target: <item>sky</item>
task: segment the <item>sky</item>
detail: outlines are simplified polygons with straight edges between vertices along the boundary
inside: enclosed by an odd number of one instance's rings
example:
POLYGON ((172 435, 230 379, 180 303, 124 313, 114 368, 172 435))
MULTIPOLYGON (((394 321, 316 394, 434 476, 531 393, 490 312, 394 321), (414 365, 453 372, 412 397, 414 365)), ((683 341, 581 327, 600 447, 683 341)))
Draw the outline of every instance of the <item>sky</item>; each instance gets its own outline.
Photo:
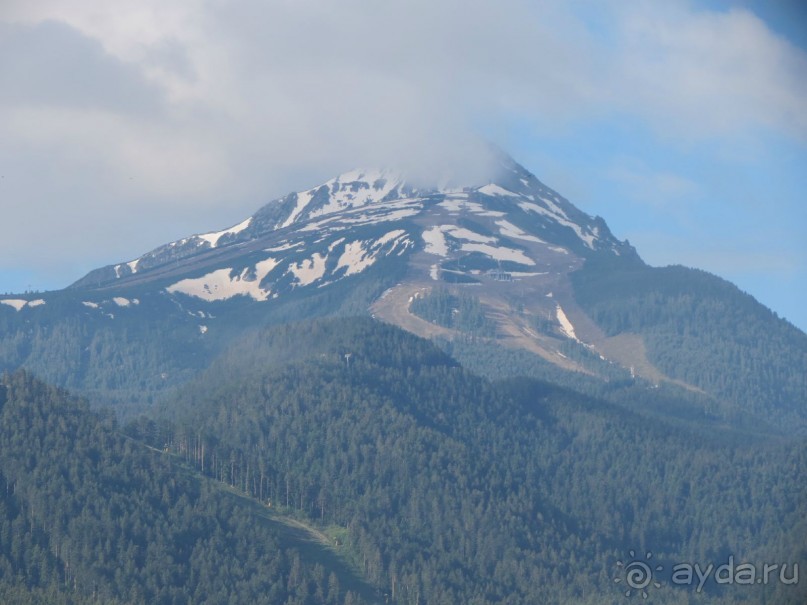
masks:
POLYGON ((807 332, 807 7, 798 0, 739 1, 503 0, 391 0, 383 3, 366 0, 171 0, 2 0, 0 14, 0 293, 64 288, 93 268, 134 258, 163 243, 236 224, 273 198, 312 187, 354 167, 386 165, 415 171, 436 165, 474 166, 475 141, 491 140, 582 210, 605 218, 615 236, 630 241, 649 265, 680 264, 705 269, 731 281, 807 332))

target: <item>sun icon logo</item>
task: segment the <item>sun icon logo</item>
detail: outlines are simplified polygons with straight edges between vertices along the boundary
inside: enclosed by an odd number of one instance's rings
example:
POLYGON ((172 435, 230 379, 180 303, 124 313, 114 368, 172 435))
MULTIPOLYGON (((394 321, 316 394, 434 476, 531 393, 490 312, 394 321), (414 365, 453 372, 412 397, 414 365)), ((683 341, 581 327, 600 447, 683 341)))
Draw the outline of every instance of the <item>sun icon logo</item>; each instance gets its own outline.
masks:
POLYGON ((661 588, 661 583, 653 579, 653 573, 663 571, 663 565, 658 565, 651 567, 652 552, 646 552, 644 560, 637 559, 634 550, 629 550, 630 559, 627 563, 619 560, 616 565, 620 568, 619 575, 614 578, 614 582, 618 584, 624 581, 627 588, 624 594, 629 597, 635 592, 641 595, 644 600, 649 596, 647 590, 651 585, 657 588, 661 588))

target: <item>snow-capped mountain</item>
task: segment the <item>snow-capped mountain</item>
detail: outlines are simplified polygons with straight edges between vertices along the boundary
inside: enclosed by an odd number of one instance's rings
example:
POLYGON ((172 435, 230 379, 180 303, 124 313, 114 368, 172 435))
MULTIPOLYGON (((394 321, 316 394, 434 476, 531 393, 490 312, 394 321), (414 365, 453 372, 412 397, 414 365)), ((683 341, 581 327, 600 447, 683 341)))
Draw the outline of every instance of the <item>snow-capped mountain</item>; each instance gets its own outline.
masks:
POLYGON ((357 170, 345 173, 319 186, 272 201, 250 217, 229 229, 187 237, 160 247, 136 259, 95 270, 74 284, 73 288, 101 288, 164 275, 168 269, 193 265, 196 272, 203 265, 212 270, 171 283, 166 289, 211 301, 242 295, 263 301, 279 296, 278 284, 287 281, 289 286, 323 286, 332 281, 360 273, 384 256, 423 252, 432 260, 427 271, 432 277, 446 271, 473 280, 480 270, 462 268, 465 257, 476 258, 475 265, 508 269, 522 278, 537 271, 547 260, 560 254, 581 259, 595 252, 615 254, 634 253, 627 244, 615 240, 602 219, 587 216, 508 157, 500 155, 497 175, 485 185, 459 188, 415 188, 401 174, 387 170, 357 170), (250 265, 229 261, 235 252, 258 256, 250 265))
POLYGON ((167 388, 189 380, 239 338, 265 324, 297 321, 330 314, 366 314, 457 349, 472 344, 496 355, 537 356, 561 368, 616 382, 644 379, 646 385, 675 384, 690 392, 740 400, 774 415, 781 426, 804 415, 791 403, 801 399, 804 386, 787 363, 765 352, 775 343, 789 343, 787 359, 805 359, 804 335, 732 286, 716 277, 680 267, 656 268, 646 266, 629 243, 615 239, 603 219, 584 213, 503 153, 496 153, 496 168, 482 182, 427 186, 393 170, 353 170, 310 189, 276 199, 232 227, 171 242, 134 259, 95 270, 65 290, 0 298, 0 369, 27 366, 53 382, 117 404, 120 400, 150 402, 167 388), (769 364, 755 374, 736 371, 738 357, 769 364), (787 388, 769 390, 770 376, 786 376, 787 388), (736 325, 755 332, 754 339, 735 336, 736 325), (714 380, 726 372, 732 380, 714 380))
MULTIPOLYGON (((528 349, 566 368, 580 369, 559 350, 566 340, 591 345, 603 336, 574 303, 567 275, 592 257, 641 262, 630 244, 615 239, 602 219, 585 214, 505 154, 495 152, 496 167, 483 185, 415 186, 401 173, 390 170, 353 170, 318 186, 272 201, 234 227, 184 238, 160 247, 136 259, 95 270, 70 287, 83 293, 85 306, 99 306, 116 292, 132 290, 167 296, 199 315, 226 315, 225 305, 254 303, 271 307, 299 297, 325 292, 333 285, 346 283, 358 288, 358 277, 373 275, 381 287, 367 302, 373 315, 424 336, 452 333, 409 313, 410 302, 440 284, 466 290, 479 299, 489 316, 496 318, 498 339, 508 346, 528 349), (536 331, 535 321, 551 328, 536 331)), ((208 321, 199 329, 206 334, 208 321)))

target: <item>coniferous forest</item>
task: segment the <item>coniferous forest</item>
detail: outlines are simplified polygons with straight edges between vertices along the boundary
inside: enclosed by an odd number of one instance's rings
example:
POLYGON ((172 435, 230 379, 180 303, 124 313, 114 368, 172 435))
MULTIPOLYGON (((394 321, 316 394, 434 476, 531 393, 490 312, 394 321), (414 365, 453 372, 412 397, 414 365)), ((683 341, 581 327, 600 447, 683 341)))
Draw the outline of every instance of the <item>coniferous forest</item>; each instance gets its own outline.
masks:
MULTIPOLYGON (((791 563, 783 580, 750 586, 706 581, 703 586, 664 584, 647 588, 654 603, 803 603, 803 585, 791 585, 792 564, 807 559, 807 493, 803 480, 807 449, 800 439, 775 437, 716 419, 708 429, 676 395, 629 384, 596 387, 582 380, 564 385, 539 379, 542 367, 486 378, 471 372, 434 344, 366 318, 341 318, 263 328, 242 337, 194 379, 174 389, 146 414, 122 421, 22 371, 5 374, 0 391, 0 600, 5 603, 273 603, 282 604, 357 603, 442 604, 620 603, 627 597, 615 581, 630 550, 647 554, 668 571, 679 562, 791 563), (662 409, 675 400, 682 409, 662 409)), ((502 367, 515 363, 502 352, 502 367)))
POLYGON ((416 2, 209 0, 0 0, 0 549, 0 605, 807 605, 807 305, 807 205, 807 73, 806 2, 757 0, 416 2))

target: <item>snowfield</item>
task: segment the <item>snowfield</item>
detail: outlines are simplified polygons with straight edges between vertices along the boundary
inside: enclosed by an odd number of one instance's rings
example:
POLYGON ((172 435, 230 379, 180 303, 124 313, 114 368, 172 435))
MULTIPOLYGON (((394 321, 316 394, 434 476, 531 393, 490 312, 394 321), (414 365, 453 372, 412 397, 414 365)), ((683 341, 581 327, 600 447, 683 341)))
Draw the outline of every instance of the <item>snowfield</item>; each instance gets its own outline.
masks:
POLYGON ((526 265, 534 266, 536 263, 532 259, 525 255, 522 251, 500 246, 499 247, 486 244, 470 243, 464 243, 461 248, 463 251, 476 252, 480 252, 495 260, 504 261, 511 261, 526 265))
POLYGON ((19 311, 27 305, 29 301, 17 299, 4 299, 0 300, 0 304, 4 304, 13 308, 17 311, 19 311))
POLYGON ((277 265, 277 261, 271 257, 256 264, 254 276, 251 276, 249 268, 243 269, 240 274, 233 275, 233 269, 227 268, 216 270, 201 277, 181 280, 165 289, 170 293, 181 293, 208 301, 208 302, 226 300, 235 296, 244 295, 249 296, 257 301, 266 301, 272 292, 260 288, 260 281, 277 265))
MULTIPOLYGON (((238 224, 226 230, 199 235, 199 238, 209 243, 211 247, 216 247, 220 238, 225 235, 232 234, 236 234, 248 228, 252 220, 252 216, 238 224)), ((134 261, 135 265, 138 261, 134 261)))
POLYGON ((565 336, 576 341, 581 342, 576 335, 572 324, 567 317, 561 306, 557 304, 556 311, 556 317, 560 325, 562 331, 565 336))
POLYGON ((310 258, 302 261, 298 264, 293 264, 289 266, 289 271, 295 276, 297 285, 303 286, 308 285, 322 278, 325 273, 326 263, 327 257, 316 253, 310 258))
POLYGON ((444 234, 439 226, 434 226, 422 233, 422 237, 426 244, 424 251, 427 253, 443 257, 448 257, 448 245, 444 234))

